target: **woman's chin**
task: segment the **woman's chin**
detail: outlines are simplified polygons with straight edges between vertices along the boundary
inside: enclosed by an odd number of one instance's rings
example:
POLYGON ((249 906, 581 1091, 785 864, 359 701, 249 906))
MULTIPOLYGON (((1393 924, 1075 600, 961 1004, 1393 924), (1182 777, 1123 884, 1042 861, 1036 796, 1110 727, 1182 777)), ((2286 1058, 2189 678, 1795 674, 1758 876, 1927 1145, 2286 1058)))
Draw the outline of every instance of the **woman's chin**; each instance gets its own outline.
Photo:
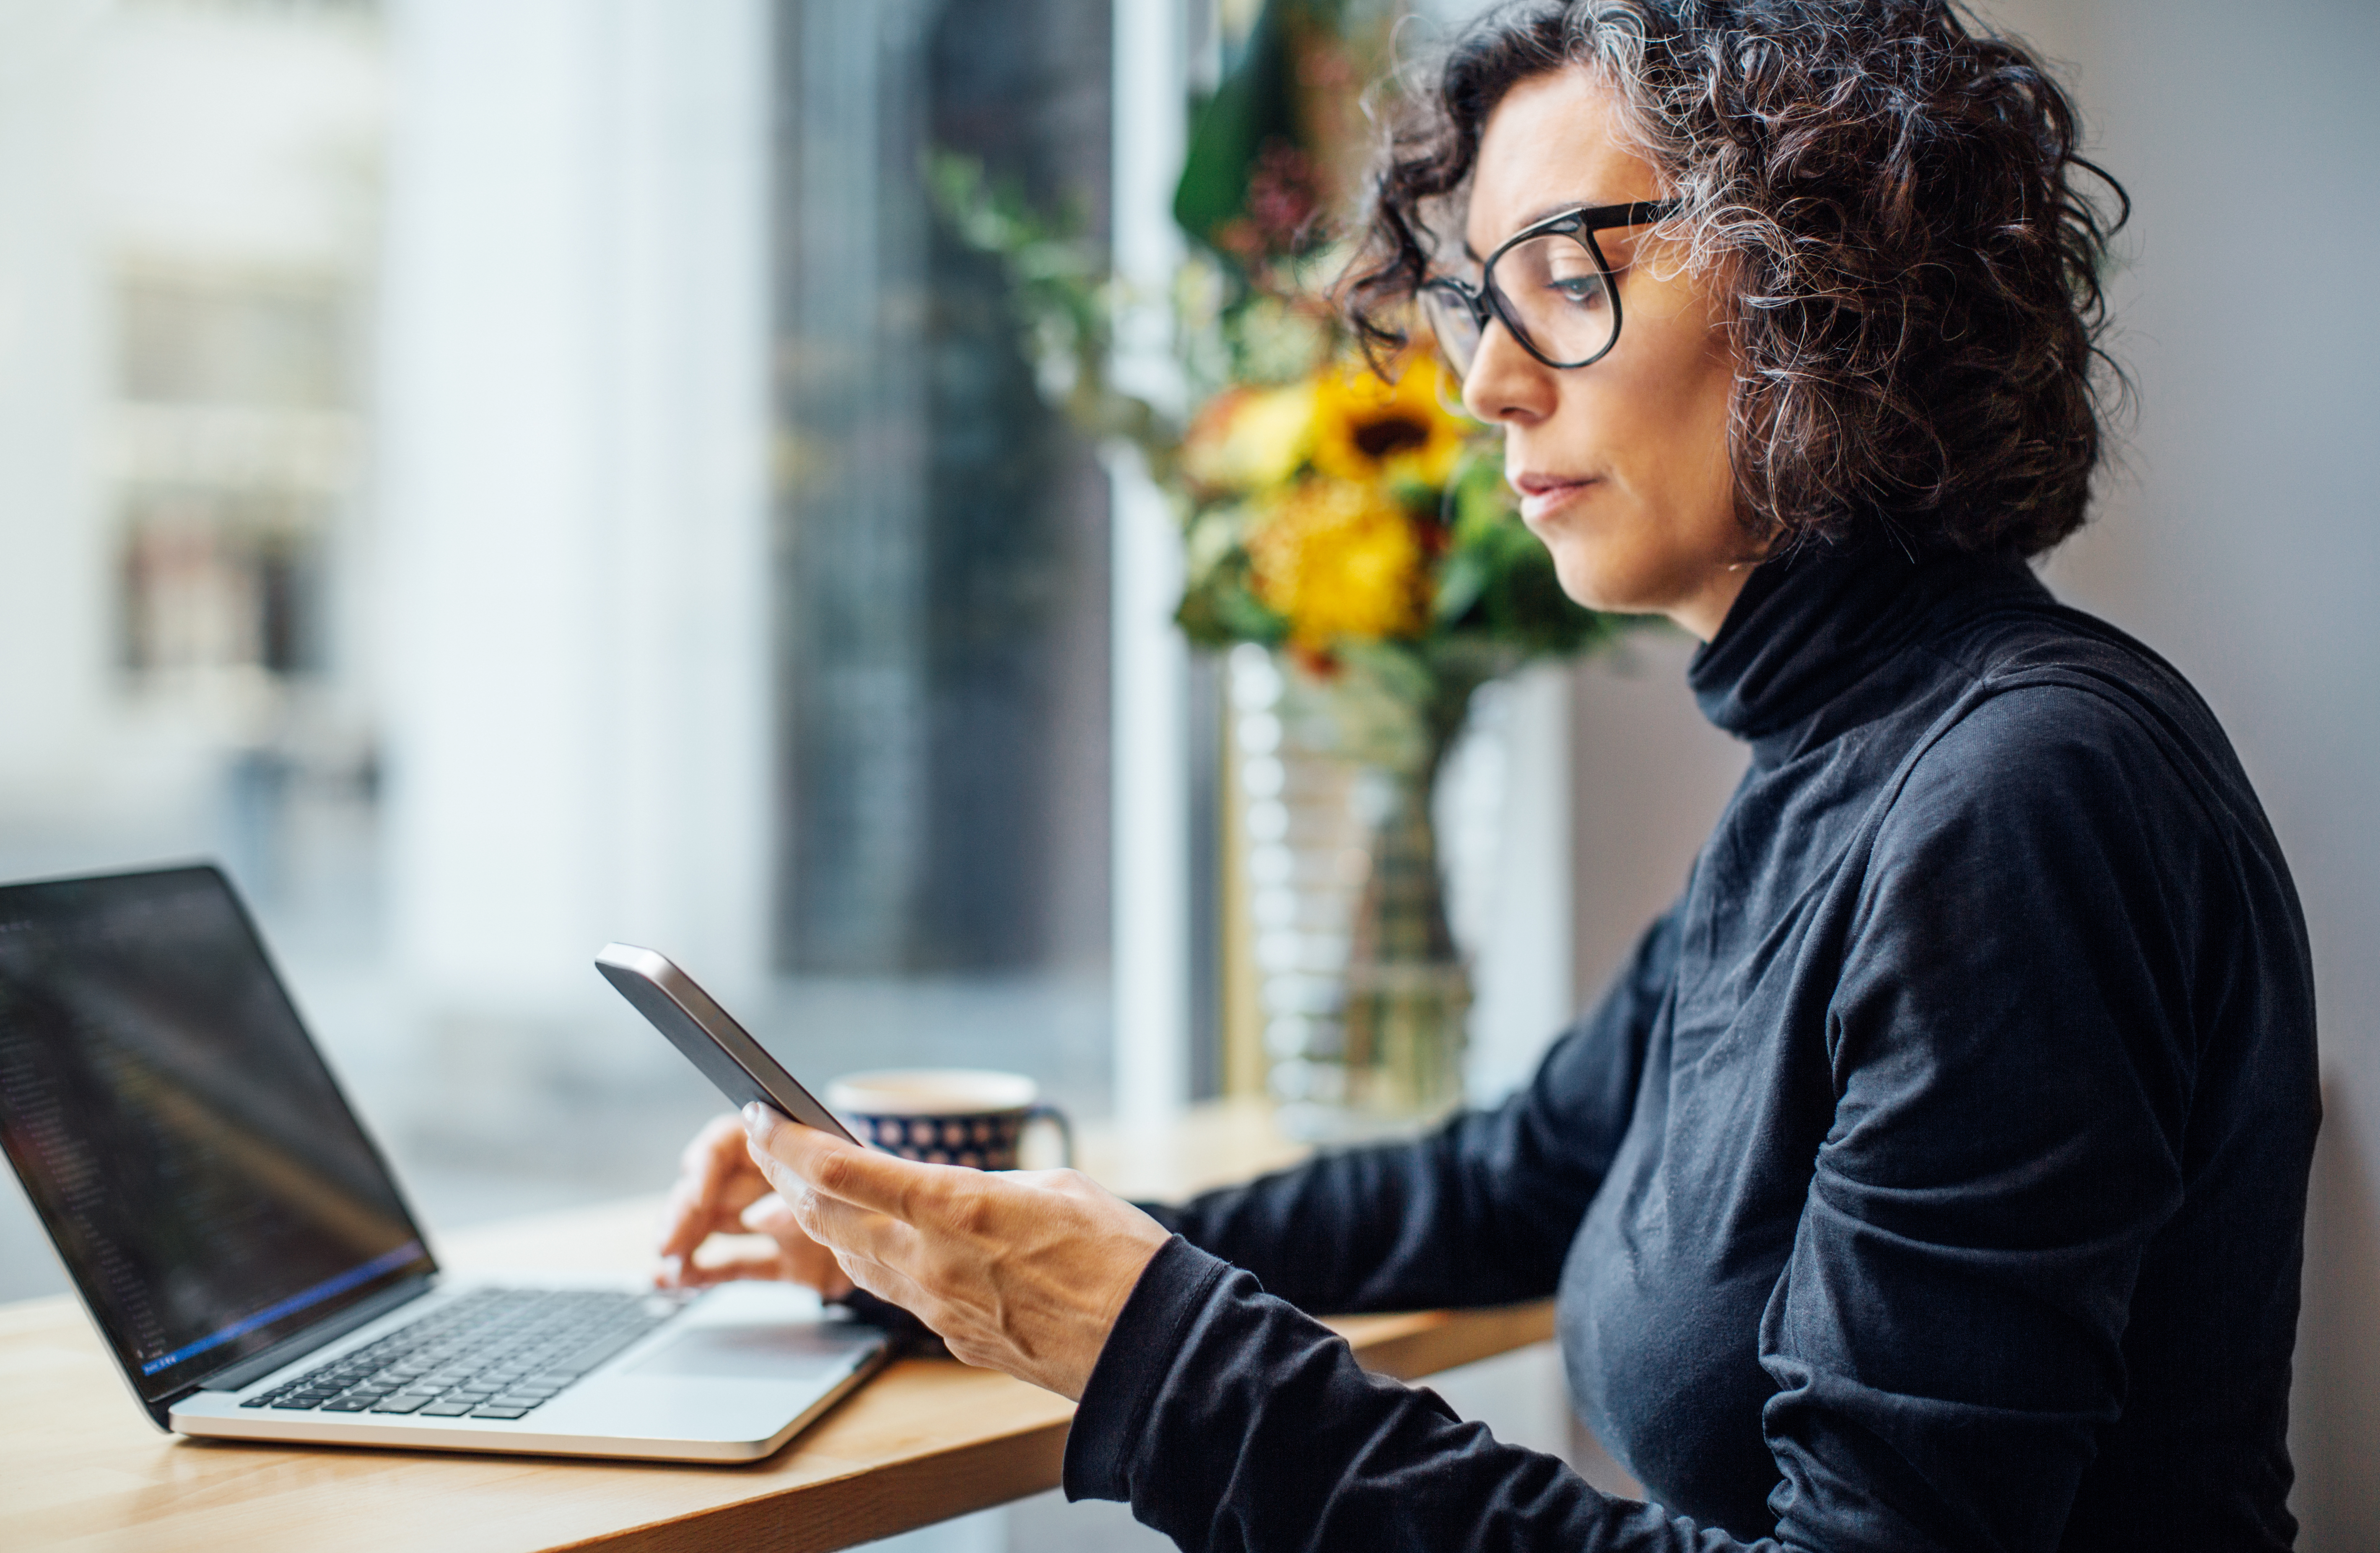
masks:
POLYGON ((1575 603, 1599 613, 1649 613, 1650 607, 1635 596, 1639 590, 1629 586, 1631 579, 1614 574, 1611 566, 1596 564, 1597 557, 1580 553, 1583 547, 1557 542, 1549 547, 1555 562, 1557 579, 1564 593, 1575 603))

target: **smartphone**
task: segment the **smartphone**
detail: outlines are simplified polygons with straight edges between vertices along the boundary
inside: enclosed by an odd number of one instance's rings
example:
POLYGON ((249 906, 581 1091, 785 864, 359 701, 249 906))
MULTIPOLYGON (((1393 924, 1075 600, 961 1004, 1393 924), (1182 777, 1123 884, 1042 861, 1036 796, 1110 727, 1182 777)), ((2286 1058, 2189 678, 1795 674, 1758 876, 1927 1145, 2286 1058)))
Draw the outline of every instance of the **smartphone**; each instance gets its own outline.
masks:
POLYGON ((599 952, 594 964, 606 979, 739 1109, 758 1100, 793 1120, 856 1144, 858 1140, 687 975, 659 952, 614 941, 599 952))

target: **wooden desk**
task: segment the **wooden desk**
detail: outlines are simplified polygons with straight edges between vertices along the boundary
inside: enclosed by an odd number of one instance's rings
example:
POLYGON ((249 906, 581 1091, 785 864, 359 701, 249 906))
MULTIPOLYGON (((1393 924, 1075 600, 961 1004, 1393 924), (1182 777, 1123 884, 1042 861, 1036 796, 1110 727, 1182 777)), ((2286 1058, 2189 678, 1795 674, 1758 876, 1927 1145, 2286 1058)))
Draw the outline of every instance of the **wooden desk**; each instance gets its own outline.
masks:
MULTIPOLYGON (((907 1360, 892 1366, 765 1462, 719 1467, 184 1440, 158 1435, 139 1413, 79 1309, 67 1298, 0 1305, 0 1392, 11 1404, 0 1435, 0 1550, 239 1549, 241 1553, 518 1553, 534 1549, 833 1550, 1034 1494, 1055 1486, 1073 1403, 1005 1377, 941 1360, 907 1360)), ((1293 1159, 1260 1108, 1207 1108, 1178 1132, 1135 1141, 1087 1140, 1085 1168, 1129 1195, 1164 1197, 1293 1159)), ((658 1197, 539 1218, 440 1238, 440 1259, 452 1267, 639 1268, 645 1265, 658 1197)), ((1552 1333, 1548 1305, 1494 1311, 1342 1318, 1334 1322, 1371 1369, 1407 1379, 1542 1341, 1552 1333)))

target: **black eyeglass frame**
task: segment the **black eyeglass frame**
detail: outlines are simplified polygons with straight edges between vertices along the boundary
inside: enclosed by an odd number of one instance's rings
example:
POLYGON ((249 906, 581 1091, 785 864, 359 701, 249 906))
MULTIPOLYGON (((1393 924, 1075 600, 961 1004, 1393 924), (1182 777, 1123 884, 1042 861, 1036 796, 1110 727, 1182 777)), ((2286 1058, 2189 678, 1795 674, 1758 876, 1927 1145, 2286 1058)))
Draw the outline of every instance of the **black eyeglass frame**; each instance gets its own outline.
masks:
MULTIPOLYGON (((1419 289, 1442 293, 1458 300, 1473 320, 1482 341, 1490 322, 1501 322, 1514 341, 1535 359, 1552 370, 1572 370, 1593 364, 1616 346, 1624 322, 1616 277, 1594 234, 1601 231, 1653 224, 1676 213, 1677 200, 1658 200, 1581 208, 1553 215, 1522 229, 1500 244, 1483 262, 1481 283, 1476 288, 1452 276, 1425 278, 1419 289), (1599 351, 1575 361, 1557 361, 1539 348, 1515 317, 1492 280, 1495 265, 1508 252, 1522 243, 1548 236, 1576 236, 1593 257, 1612 309, 1613 322, 1609 338, 1599 351)), ((1468 377, 1469 364, 1461 365, 1457 377, 1468 377)))

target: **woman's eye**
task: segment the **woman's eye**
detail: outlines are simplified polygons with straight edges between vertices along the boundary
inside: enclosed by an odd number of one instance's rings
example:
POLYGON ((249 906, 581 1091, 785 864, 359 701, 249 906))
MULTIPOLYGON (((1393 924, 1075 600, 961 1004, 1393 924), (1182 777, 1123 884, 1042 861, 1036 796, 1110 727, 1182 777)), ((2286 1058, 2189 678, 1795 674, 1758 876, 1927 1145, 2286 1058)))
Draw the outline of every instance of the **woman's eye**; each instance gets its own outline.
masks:
POLYGON ((1572 277, 1550 277, 1546 288, 1565 304, 1585 307, 1598 306, 1604 296, 1604 287, 1598 275, 1591 273, 1572 277))

